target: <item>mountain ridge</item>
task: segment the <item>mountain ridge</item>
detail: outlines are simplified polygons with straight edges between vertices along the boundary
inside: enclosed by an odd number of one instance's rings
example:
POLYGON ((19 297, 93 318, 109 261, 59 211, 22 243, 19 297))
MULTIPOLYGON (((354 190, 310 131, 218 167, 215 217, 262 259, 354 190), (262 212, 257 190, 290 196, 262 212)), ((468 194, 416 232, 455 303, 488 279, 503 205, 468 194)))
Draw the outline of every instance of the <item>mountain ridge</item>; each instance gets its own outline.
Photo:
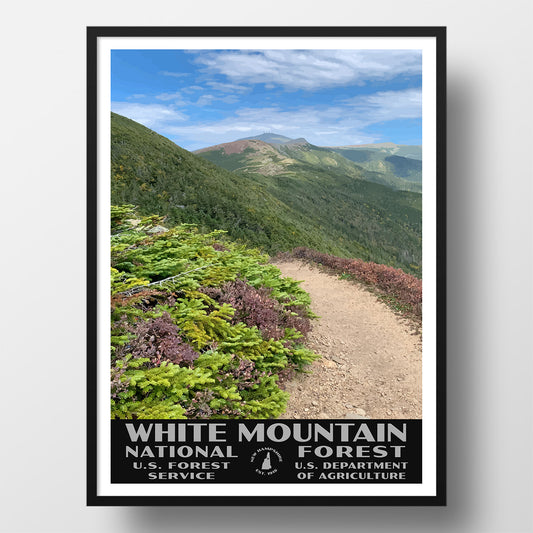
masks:
POLYGON ((170 224, 188 223, 196 225, 202 230, 225 230, 230 238, 259 248, 272 255, 301 246, 342 257, 354 257, 403 269, 417 276, 421 275, 421 195, 397 190, 362 179, 363 174, 371 174, 334 152, 318 149, 309 144, 283 147, 283 154, 267 143, 251 139, 241 146, 242 151, 227 155, 222 148, 210 153, 237 167, 249 156, 258 154, 251 147, 260 147, 262 160, 242 171, 230 171, 205 158, 206 153, 193 154, 153 131, 131 120, 112 113, 111 126, 111 199, 114 205, 138 205, 141 214, 159 213, 166 216, 170 224))
POLYGON ((238 141, 245 140, 260 140, 269 143, 273 142, 278 144, 282 144, 285 142, 293 141, 294 139, 283 135, 271 132, 265 132, 265 133, 253 136, 245 137, 246 138, 237 139, 238 141))
POLYGON ((192 153, 198 154, 201 153, 214 150, 223 150, 227 154, 238 153, 242 153, 245 149, 250 147, 257 146, 261 147, 262 145, 271 144, 260 140, 254 139, 241 139, 239 140, 225 143, 221 143, 216 145, 195 150, 192 153))
POLYGON ((368 151, 385 154, 412 159, 422 160, 422 145, 408 145, 392 143, 376 143, 374 144, 348 145, 344 146, 328 146, 327 148, 336 151, 340 153, 354 151, 368 151))
POLYGON ((193 152, 228 170, 242 172, 255 172, 265 175, 274 175, 292 171, 302 171, 301 165, 318 165, 325 169, 341 171, 351 177, 385 185, 395 189, 421 193, 422 169, 420 160, 396 155, 401 146, 390 143, 380 143, 381 149, 332 148, 317 146, 310 143, 304 138, 292 139, 281 142, 268 142, 258 138, 288 138, 277 134, 264 134, 253 138, 239 140, 203 148, 193 152))

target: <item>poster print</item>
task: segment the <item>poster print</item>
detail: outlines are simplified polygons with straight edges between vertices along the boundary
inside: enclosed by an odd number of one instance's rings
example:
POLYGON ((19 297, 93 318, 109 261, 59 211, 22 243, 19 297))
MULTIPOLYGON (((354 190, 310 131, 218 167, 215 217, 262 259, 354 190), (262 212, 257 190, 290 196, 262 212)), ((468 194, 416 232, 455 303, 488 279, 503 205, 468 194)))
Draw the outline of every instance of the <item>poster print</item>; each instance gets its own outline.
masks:
POLYGON ((88 28, 88 505, 445 505, 445 407, 444 402, 445 30, 441 28, 88 28))

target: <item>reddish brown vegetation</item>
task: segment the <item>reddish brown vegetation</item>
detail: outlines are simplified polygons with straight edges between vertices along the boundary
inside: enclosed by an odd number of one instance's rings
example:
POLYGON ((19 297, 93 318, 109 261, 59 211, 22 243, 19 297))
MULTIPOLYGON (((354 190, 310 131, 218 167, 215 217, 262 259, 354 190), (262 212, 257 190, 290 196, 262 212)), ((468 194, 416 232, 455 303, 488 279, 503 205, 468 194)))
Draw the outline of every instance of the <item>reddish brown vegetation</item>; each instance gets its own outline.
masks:
POLYGON ((302 306, 292 305, 284 305, 271 297, 272 289, 264 287, 255 288, 248 284, 246 280, 238 278, 236 280, 226 283, 220 288, 202 288, 201 291, 205 294, 221 303, 227 303, 236 311, 230 323, 235 324, 242 322, 250 327, 257 326, 265 338, 278 340, 284 337, 286 328, 294 328, 305 337, 312 327, 306 311, 302 306))
POLYGON ((179 334, 179 329, 174 323, 169 313, 165 312, 159 317, 150 319, 146 321, 141 320, 132 325, 124 318, 119 321, 122 325, 124 331, 133 336, 129 343, 121 346, 117 349, 116 357, 121 357, 127 353, 131 353, 134 359, 145 358, 150 359, 150 366, 159 366, 161 362, 166 361, 184 366, 191 366, 193 362, 199 355, 192 346, 185 342, 179 334))
POLYGON ((236 153, 242 153, 246 148, 250 147, 256 147, 259 145, 264 145, 263 141, 249 140, 241 140, 228 143, 224 143, 201 149, 195 151, 195 153, 199 153, 217 150, 221 149, 228 155, 236 153))
POLYGON ((290 256, 302 260, 315 262, 342 274, 349 274, 359 281, 363 282, 377 288, 386 295, 394 298, 403 305, 408 307, 411 312, 420 318, 422 310, 422 280, 406 273, 399 269, 371 262, 365 262, 359 259, 349 259, 336 257, 303 247, 293 249, 290 256))

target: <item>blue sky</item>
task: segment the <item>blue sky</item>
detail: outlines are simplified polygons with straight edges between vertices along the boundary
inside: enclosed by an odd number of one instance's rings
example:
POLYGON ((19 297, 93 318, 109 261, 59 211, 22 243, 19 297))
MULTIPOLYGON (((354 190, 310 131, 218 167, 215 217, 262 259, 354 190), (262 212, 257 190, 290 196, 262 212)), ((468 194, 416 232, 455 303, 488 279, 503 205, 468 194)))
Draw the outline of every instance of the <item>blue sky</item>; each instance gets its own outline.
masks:
POLYGON ((418 50, 113 50, 111 69, 111 110, 146 125, 189 151, 270 131, 294 138, 304 137, 313 144, 321 146, 335 146, 382 142, 394 142, 400 144, 421 144, 422 130, 422 55, 418 50))

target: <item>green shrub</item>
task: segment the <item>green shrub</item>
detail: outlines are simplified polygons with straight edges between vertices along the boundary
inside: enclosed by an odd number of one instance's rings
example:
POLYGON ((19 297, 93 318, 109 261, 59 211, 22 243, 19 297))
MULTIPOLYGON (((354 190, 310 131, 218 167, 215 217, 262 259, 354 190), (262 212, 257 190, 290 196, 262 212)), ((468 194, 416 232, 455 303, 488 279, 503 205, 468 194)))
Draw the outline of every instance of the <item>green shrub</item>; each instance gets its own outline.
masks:
POLYGON ((169 229, 162 227, 165 221, 155 215, 139 219, 132 206, 113 206, 111 248, 111 418, 146 418, 169 419, 202 418, 270 418, 279 416, 285 409, 288 396, 279 386, 279 374, 291 370, 301 370, 318 356, 303 346, 302 342, 310 328, 309 297, 296 281, 282 277, 278 268, 267 263, 268 257, 256 251, 229 241, 221 230, 203 234, 191 225, 180 225, 169 229))

